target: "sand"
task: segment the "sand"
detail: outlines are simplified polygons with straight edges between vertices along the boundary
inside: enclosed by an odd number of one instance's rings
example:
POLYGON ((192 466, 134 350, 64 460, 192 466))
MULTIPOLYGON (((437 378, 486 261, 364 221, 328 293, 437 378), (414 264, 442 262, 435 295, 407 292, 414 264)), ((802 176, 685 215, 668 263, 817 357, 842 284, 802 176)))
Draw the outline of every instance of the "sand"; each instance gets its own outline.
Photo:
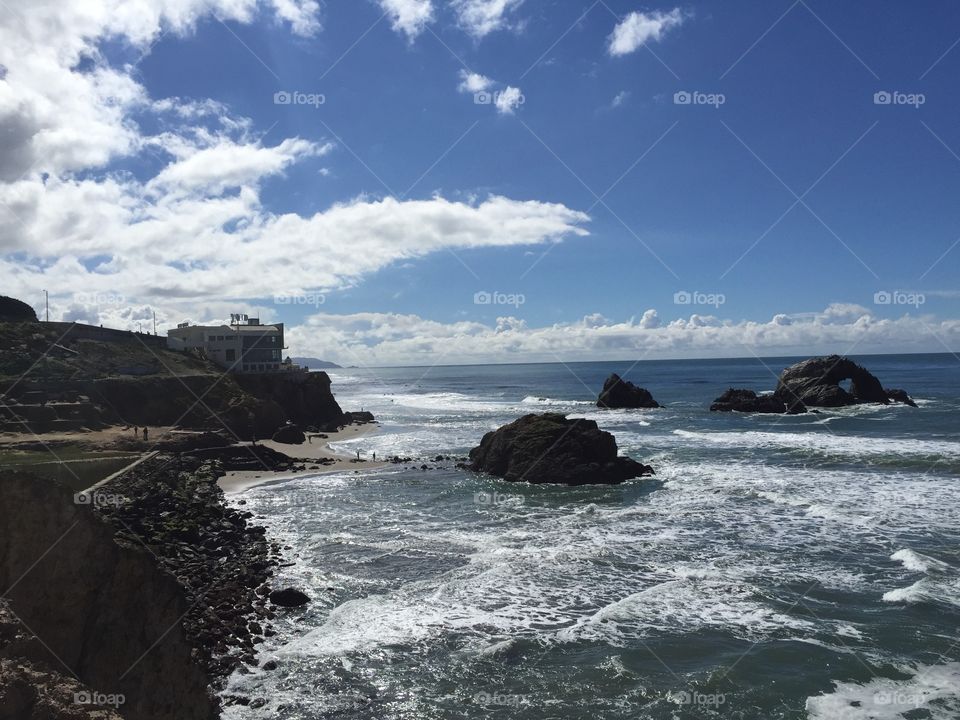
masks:
POLYGON ((271 448, 307 465, 320 459, 332 460, 333 464, 320 465, 318 469, 306 469, 300 472, 255 470, 233 471, 229 472, 218 480, 219 486, 228 494, 240 493, 257 486, 310 475, 357 470, 370 470, 384 467, 390 463, 379 461, 374 463, 366 452, 361 451, 361 460, 357 461, 356 456, 338 454, 331 449, 329 444, 355 438, 375 431, 378 426, 373 424, 347 426, 338 431, 325 433, 326 438, 313 437, 312 441, 299 445, 282 444, 272 441, 259 441, 258 444, 271 448))

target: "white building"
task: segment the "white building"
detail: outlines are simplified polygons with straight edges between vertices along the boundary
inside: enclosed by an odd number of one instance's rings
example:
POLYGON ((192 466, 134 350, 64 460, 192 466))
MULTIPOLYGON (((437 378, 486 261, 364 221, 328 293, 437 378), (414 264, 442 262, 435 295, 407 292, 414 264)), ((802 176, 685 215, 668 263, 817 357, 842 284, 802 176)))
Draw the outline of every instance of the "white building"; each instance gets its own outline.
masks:
POLYGON ((282 361, 282 354, 285 349, 283 336, 284 328, 283 323, 261 325, 258 318, 249 318, 245 315, 233 315, 235 322, 229 325, 191 325, 186 322, 167 332, 167 347, 174 350, 194 352, 233 372, 251 373, 274 372, 289 370, 294 367, 282 361))

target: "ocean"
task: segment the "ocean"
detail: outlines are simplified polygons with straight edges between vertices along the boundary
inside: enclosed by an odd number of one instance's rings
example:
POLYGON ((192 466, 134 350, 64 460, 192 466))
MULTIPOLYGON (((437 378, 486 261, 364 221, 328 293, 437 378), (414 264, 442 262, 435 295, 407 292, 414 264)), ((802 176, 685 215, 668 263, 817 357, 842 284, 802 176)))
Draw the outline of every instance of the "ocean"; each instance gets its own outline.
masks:
POLYGON ((947 355, 854 356, 887 386, 907 389, 920 407, 864 405, 795 416, 710 413, 709 404, 729 386, 773 390, 778 372, 800 358, 348 369, 330 371, 334 391, 343 408, 371 410, 382 424, 378 432, 338 446, 366 457, 465 455, 484 433, 529 412, 555 411, 595 420, 615 436, 622 452, 654 467, 658 475, 618 486, 568 487, 512 484, 453 468, 423 471, 412 465, 307 477, 252 489, 241 497, 287 550, 281 581, 306 589, 314 601, 304 609, 281 613, 260 652, 276 669, 235 673, 227 690, 253 702, 226 708, 226 718, 448 719, 459 718, 695 718, 876 720, 960 717, 960 360, 947 355), (599 410, 594 404, 603 380, 614 371, 648 389, 665 408, 654 410, 599 410))

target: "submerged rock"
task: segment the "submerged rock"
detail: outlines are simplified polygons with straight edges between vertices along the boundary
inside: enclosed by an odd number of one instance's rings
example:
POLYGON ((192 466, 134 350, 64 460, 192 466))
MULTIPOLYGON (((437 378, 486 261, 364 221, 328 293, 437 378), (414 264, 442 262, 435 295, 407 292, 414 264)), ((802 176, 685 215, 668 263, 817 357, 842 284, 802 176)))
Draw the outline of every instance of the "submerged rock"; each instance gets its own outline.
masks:
POLYGON ((614 372, 605 381, 597 402, 598 407, 611 409, 620 408, 660 408, 661 406, 653 397, 649 391, 621 378, 614 372))
POLYGON ((600 430, 595 421, 582 419, 567 419, 562 413, 528 414, 511 423, 484 435, 479 446, 470 450, 470 470, 487 472, 512 482, 551 483, 572 485, 595 484, 616 484, 632 478, 654 474, 652 468, 625 457, 619 457, 615 438, 610 433, 600 430))
POLYGON ((710 407, 710 411, 731 412, 729 411, 756 413, 800 413, 805 411, 803 404, 795 401, 789 408, 783 400, 773 395, 758 395, 753 390, 730 388, 714 401, 710 407))
POLYGON ((308 603, 311 599, 305 593, 295 588, 288 588, 278 590, 274 590, 269 594, 269 598, 272 603, 280 607, 298 607, 308 603))
POLYGON ((917 407, 916 402, 902 389, 895 389, 887 388, 885 391, 889 400, 906 404, 913 407, 917 407))
POLYGON ((877 378, 864 368, 847 358, 836 355, 807 359, 785 369, 780 376, 775 396, 789 405, 798 401, 808 406, 825 407, 837 407, 865 403, 890 404, 890 396, 877 378), (849 381, 849 390, 842 388, 840 383, 849 381))

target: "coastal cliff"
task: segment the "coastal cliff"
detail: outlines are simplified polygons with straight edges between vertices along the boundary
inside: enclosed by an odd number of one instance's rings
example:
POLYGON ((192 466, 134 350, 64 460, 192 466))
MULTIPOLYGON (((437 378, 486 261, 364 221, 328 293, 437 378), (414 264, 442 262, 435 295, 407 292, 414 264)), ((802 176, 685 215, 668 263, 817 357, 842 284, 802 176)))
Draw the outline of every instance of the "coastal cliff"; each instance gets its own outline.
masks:
POLYGON ((86 718, 85 710, 105 712, 91 717, 110 718, 109 710, 137 720, 210 720, 219 716, 219 703, 212 692, 237 666, 255 663, 254 647, 270 629, 269 581, 276 563, 277 546, 267 543, 264 527, 250 525, 251 514, 227 507, 216 481, 222 473, 221 464, 188 456, 159 454, 93 493, 75 495, 57 483, 24 473, 6 473, 0 480, 0 585, 15 621, 0 625, 0 660, 7 671, 0 678, 0 700, 11 695, 22 706, 15 718, 86 718), (51 676, 53 684, 98 700, 88 707, 57 690, 53 698, 19 693, 22 678, 51 676), (40 710, 52 703, 63 708, 45 715, 40 710))
POLYGON ((0 489, 0 584, 13 611, 33 638, 3 649, 2 654, 16 665, 17 655, 67 677, 75 677, 101 695, 125 698, 117 709, 123 716, 148 720, 207 720, 216 716, 216 703, 207 692, 209 677, 194 659, 195 652, 179 623, 189 606, 176 580, 158 567, 148 548, 116 541, 113 528, 97 516, 91 505, 75 504, 72 494, 58 485, 24 474, 5 474, 0 489))

